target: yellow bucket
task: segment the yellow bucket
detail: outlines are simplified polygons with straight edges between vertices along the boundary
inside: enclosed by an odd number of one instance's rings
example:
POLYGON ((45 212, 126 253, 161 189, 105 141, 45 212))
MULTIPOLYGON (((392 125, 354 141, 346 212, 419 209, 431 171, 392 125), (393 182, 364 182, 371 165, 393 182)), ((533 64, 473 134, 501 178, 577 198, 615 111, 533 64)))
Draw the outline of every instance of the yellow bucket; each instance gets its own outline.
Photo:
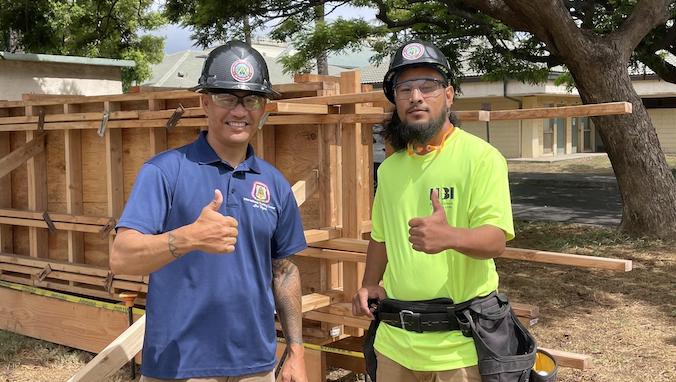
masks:
POLYGON ((555 382, 557 379, 558 366, 554 357, 550 354, 540 349, 537 349, 535 363, 532 370, 530 378, 532 382, 555 382))

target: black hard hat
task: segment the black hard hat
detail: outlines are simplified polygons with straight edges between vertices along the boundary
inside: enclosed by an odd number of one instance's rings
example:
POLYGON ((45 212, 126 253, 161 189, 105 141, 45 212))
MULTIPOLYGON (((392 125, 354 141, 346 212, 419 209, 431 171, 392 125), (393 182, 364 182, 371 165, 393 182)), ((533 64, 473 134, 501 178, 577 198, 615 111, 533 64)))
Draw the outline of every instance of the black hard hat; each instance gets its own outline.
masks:
POLYGON ((270 98, 279 98, 280 94, 272 89, 267 65, 262 55, 252 47, 241 41, 233 40, 212 50, 206 58, 197 86, 190 89, 202 93, 232 91, 243 90, 262 94, 270 98))
POLYGON ((440 49, 428 42, 419 40, 415 40, 405 44, 397 50, 391 59, 389 68, 384 78, 383 83, 384 92, 389 101, 395 104, 394 89, 394 82, 397 73, 406 68, 420 66, 431 66, 442 74, 447 82, 452 77, 448 60, 440 49))

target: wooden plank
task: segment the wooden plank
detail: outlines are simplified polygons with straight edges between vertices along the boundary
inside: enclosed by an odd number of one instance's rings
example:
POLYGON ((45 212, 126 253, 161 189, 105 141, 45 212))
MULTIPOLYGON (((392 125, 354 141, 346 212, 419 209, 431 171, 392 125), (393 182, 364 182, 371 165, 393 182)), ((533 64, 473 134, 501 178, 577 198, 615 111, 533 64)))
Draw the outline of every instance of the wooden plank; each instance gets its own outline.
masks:
POLYGON ((5 107, 13 107, 51 105, 55 105, 67 103, 85 104, 87 103, 108 102, 137 101, 151 99, 184 99, 198 98, 200 94, 185 90, 171 90, 171 91, 136 93, 130 93, 114 95, 86 96, 60 96, 47 99, 24 101, 4 101, 0 102, 0 108, 5 107))
MULTIPOLYGON (((10 208, 12 204, 12 190, 11 173, 4 176, 0 176, 0 208, 10 208)), ((11 225, 0 224, 0 252, 13 252, 13 229, 11 225)), ((0 158, 2 158, 9 154, 11 150, 10 133, 0 133, 0 158)))
POLYGON ((281 101, 275 101, 267 104, 266 107, 266 112, 272 113, 285 114, 315 114, 322 115, 328 114, 328 106, 320 104, 309 104, 289 103, 281 101))
MULTIPOLYGON (((30 219, 7 217, 0 216, 0 224, 9 224, 18 226, 29 227, 29 229, 41 229, 47 230, 49 227, 44 220, 30 219)), ((75 223, 53 222, 54 228, 58 230, 82 232, 99 234, 101 227, 92 225, 75 223)), ((115 230, 111 230, 108 235, 112 238, 115 230)), ((33 256, 36 257, 47 257, 45 256, 33 256)))
POLYGON ((518 317, 522 317, 531 319, 539 317, 539 308, 536 306, 522 303, 514 302, 509 301, 511 306, 514 312, 518 317))
MULTIPOLYGON (((4 253, 0 253, 0 262, 2 263, 22 265, 43 269, 48 264, 52 270, 102 277, 107 277, 109 272, 110 272, 108 268, 82 264, 72 264, 65 262, 54 260, 48 260, 36 259, 25 256, 4 253)), ((148 283, 147 277, 141 276, 137 276, 115 275, 115 279, 138 282, 148 283)))
MULTIPOLYGON (((92 112, 80 113, 69 111, 67 111, 62 114, 49 114, 45 115, 44 121, 48 123, 51 122, 66 122, 89 121, 100 121, 102 118, 102 113, 98 112, 92 112)), ((15 124, 34 124, 38 122, 38 116, 18 116, 16 117, 8 117, 0 118, 0 125, 15 124)), ((110 113, 109 120, 138 119, 139 117, 139 111, 118 111, 110 113)), ((71 104, 66 104, 63 106, 76 106, 71 104)))
MULTIPOLYGON (((86 284, 106 290, 106 278, 102 277, 92 276, 75 273, 54 270, 47 274, 44 280, 55 280, 70 281, 69 285, 76 285, 74 283, 78 283, 77 285, 86 284)), ((11 264, 0 262, 0 270, 27 275, 31 277, 34 281, 41 281, 36 278, 40 275, 43 269, 35 267, 11 264)), ((145 284, 113 279, 111 287, 131 291, 147 293, 149 287, 145 284)))
MULTIPOLYGON (((149 137, 150 151, 151 156, 167 150, 167 133, 166 128, 158 127, 153 128, 148 128, 149 137)), ((165 108, 166 104, 164 100, 152 99, 148 101, 148 109, 151 111, 163 110, 165 108)))
POLYGON ((320 96, 285 99, 284 102, 317 104, 334 105, 342 105, 358 103, 383 102, 389 102, 382 90, 360 93, 361 87, 347 89, 343 87, 341 82, 341 95, 320 96))
POLYGON ((329 240, 333 238, 341 237, 341 230, 334 228, 330 228, 326 229, 313 229, 304 231, 307 244, 323 241, 329 240))
POLYGON ((294 83, 315 82, 339 82, 341 77, 325 75, 321 75, 310 73, 303 73, 294 75, 294 83))
POLYGON ((127 328, 127 319, 124 313, 64 301, 0 287, 0 329, 92 352, 99 352, 127 328))
POLYGON ((560 367, 568 367, 583 370, 589 369, 592 365, 592 357, 588 355, 557 350, 546 348, 538 347, 543 350, 549 353, 555 358, 557 362, 560 367))
MULTIPOLYGON (((342 217, 343 233, 344 237, 360 238, 362 234, 361 229, 361 221, 370 215, 370 206, 364 202, 368 199, 362 197, 362 193, 369 191, 368 180, 368 167, 371 163, 366 163, 369 155, 364 156, 362 125, 358 123, 350 124, 345 122, 341 126, 342 181, 342 217)), ((352 297, 361 285, 361 278, 363 278, 363 264, 353 263, 343 263, 342 272, 342 285, 346 301, 350 301, 352 297)), ((341 72, 340 92, 353 93, 361 91, 361 77, 359 71, 341 72)), ((356 106, 352 104, 344 104, 341 108, 341 113, 352 114, 356 113, 356 106)), ((359 335, 359 332, 347 333, 359 335)))
POLYGON ((596 104, 556 107, 525 109, 490 111, 490 120, 494 121, 501 120, 545 119, 575 117, 628 114, 632 114, 632 104, 628 102, 612 102, 596 104))
MULTIPOLYGON (((592 256, 579 255, 535 250, 514 248, 508 247, 500 257, 508 259, 521 260, 553 264, 574 266, 578 267, 604 269, 618 271, 629 271, 633 268, 631 260, 616 259, 592 256)), ((365 253, 368 246, 368 240, 341 238, 325 242, 311 243, 312 247, 338 250, 365 253)))
POLYGON ((586 268, 594 268, 625 272, 632 270, 632 260, 616 259, 590 256, 560 253, 527 249, 512 248, 508 247, 500 257, 509 259, 520 260, 562 265, 567 265, 586 268))
MULTIPOLYGON (((119 219, 124 207, 124 194, 123 181, 124 179, 122 157, 122 135, 120 129, 106 129, 105 136, 106 180, 107 178, 107 215, 115 219, 119 219)), ((110 112, 115 111, 120 107, 118 104, 107 101, 104 104, 104 109, 110 112)), ((111 253, 114 239, 112 235, 108 237, 108 253, 111 253)))
POLYGON ((72 377, 67 382, 82 382, 103 380, 118 370, 133 358, 133 357, 142 350, 145 327, 145 314, 106 347, 72 377))
POLYGON ((313 82, 308 81, 308 82, 299 83, 281 84, 277 84, 273 85, 273 89, 278 92, 282 93, 293 92, 314 92, 322 88, 322 81, 311 81, 313 82))
POLYGON ((292 191, 295 197, 298 206, 302 205, 307 199, 310 196, 316 191, 318 184, 318 179, 319 171, 315 169, 303 179, 295 183, 292 187, 292 191))
MULTIPOLYGON (((66 209, 68 214, 75 215, 82 215, 83 211, 82 157, 81 136, 80 130, 64 130, 64 137, 65 143, 64 148, 66 180, 66 209)), ((68 249, 68 260, 73 263, 84 263, 84 237, 82 232, 72 231, 67 231, 68 249)), ((64 113, 68 113, 75 109, 73 105, 64 104, 64 113)))
POLYGON ((368 329, 370 324, 370 320, 361 318, 353 317, 347 317, 339 315, 328 313, 316 311, 311 311, 303 314, 304 318, 317 321, 330 323, 332 324, 343 325, 355 328, 364 329, 368 329))
POLYGON ((45 147, 46 134, 42 133, 36 135, 34 138, 5 156, 0 157, 0 178, 5 176, 18 167, 23 164, 29 159, 43 152, 45 147))
POLYGON ((327 249, 311 248, 307 248, 307 249, 297 254, 299 256, 315 258, 325 259, 329 260, 351 262, 366 262, 366 254, 364 253, 343 251, 339 251, 327 249))
MULTIPOLYGON (((106 217, 102 217, 86 216, 66 214, 50 213, 49 215, 51 220, 55 222, 72 223, 95 225, 103 226, 110 222, 110 218, 106 217)), ((43 220, 42 213, 38 212, 4 208, 0 208, 0 217, 8 217, 28 219, 43 220)))
MULTIPOLYGON (((28 209, 35 211, 46 211, 48 203, 47 172, 46 153, 43 151, 30 158, 27 162, 27 173, 28 185, 27 189, 28 203, 28 209)), ((29 226, 29 252, 31 256, 36 257, 44 258, 48 257, 48 233, 46 229, 29 226)), ((29 142, 35 138, 41 133, 33 131, 26 131, 26 141, 29 142)), ((37 115, 38 110, 36 110, 31 106, 27 106, 25 112, 27 116, 37 115)))

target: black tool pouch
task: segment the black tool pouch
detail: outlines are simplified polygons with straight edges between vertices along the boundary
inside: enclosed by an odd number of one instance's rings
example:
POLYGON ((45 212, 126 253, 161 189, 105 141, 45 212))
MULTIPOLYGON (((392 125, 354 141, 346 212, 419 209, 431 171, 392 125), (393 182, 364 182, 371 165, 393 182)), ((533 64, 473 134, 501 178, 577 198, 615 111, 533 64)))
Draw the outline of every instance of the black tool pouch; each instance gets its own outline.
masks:
POLYGON ((504 295, 498 294, 473 301, 468 308, 457 311, 457 317, 460 325, 464 327, 463 332, 466 336, 471 336, 474 340, 478 357, 478 366, 483 382, 528 382, 535 361, 536 345, 535 339, 518 320, 513 312, 509 303, 504 295))

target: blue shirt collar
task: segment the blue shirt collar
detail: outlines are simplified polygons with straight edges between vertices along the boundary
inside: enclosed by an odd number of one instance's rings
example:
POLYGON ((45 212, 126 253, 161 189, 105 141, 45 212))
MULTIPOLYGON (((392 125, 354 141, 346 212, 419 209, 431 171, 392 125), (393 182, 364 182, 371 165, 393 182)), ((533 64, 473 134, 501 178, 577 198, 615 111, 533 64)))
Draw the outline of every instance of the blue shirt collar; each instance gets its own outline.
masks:
MULTIPOLYGON (((191 158, 200 164, 205 164, 222 163, 231 168, 231 165, 221 159, 210 145, 206 139, 207 131, 201 131, 198 138, 193 144, 191 152, 190 154, 191 158)), ((247 171, 252 171, 261 174, 253 148, 249 143, 247 150, 245 160, 238 166, 238 170, 247 171)))

